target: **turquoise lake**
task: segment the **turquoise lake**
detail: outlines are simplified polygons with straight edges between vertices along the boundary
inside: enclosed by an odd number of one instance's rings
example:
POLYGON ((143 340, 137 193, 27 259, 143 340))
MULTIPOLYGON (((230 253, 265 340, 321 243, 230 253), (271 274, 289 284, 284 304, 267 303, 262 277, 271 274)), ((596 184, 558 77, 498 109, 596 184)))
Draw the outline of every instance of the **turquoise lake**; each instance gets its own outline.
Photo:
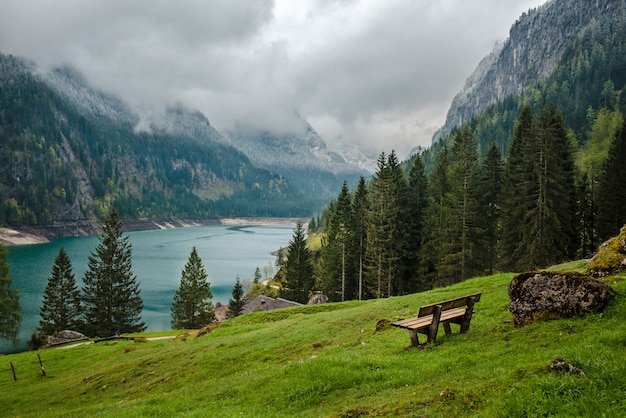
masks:
MULTIPOLYGON (((135 232, 126 233, 132 246, 133 255, 132 259, 133 271, 139 281, 144 304, 142 319, 146 322, 148 331, 167 330, 171 328, 170 308, 174 294, 180 283, 181 273, 194 246, 202 260, 210 282, 214 302, 228 303, 236 278, 240 277, 244 283, 250 283, 258 266, 263 274, 270 266, 274 269, 275 257, 271 253, 287 246, 293 234, 294 226, 237 226, 211 225, 205 226, 135 232)), ((20 344, 18 350, 24 349, 32 333, 38 325, 42 296, 59 248, 63 246, 69 255, 78 286, 82 287, 82 276, 87 267, 87 260, 99 242, 96 236, 58 239, 45 244, 29 245, 9 247, 10 276, 13 280, 13 287, 20 291, 23 319, 20 329, 20 344)), ((3 341, 0 345, 0 352, 16 351, 3 341)))

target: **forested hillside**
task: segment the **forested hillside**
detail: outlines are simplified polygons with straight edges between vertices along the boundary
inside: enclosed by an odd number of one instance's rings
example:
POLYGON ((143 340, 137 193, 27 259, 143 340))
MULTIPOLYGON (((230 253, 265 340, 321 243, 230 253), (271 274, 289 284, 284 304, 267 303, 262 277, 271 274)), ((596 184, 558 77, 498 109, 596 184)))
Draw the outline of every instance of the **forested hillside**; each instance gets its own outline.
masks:
POLYGON ((423 153, 400 165, 394 154, 380 156, 378 170, 370 182, 342 192, 312 224, 322 234, 322 246, 316 259, 317 286, 336 299, 377 297, 402 294, 460 281, 475 275, 499 271, 519 271, 543 268, 551 264, 591 255, 602 241, 616 234, 626 222, 626 167, 626 127, 623 116, 626 106, 622 93, 626 84, 626 7, 624 1, 602 1, 584 5, 555 0, 540 9, 550 13, 525 15, 516 23, 515 28, 532 26, 527 20, 533 20, 533 35, 569 32, 581 22, 589 21, 563 48, 563 52, 550 73, 538 78, 519 94, 510 95, 451 132, 423 153), (583 16, 590 6, 594 9, 593 17, 583 16), (559 16, 558 7, 569 9, 559 16), (569 25, 565 28, 550 26, 558 24, 569 25))
POLYGON ((267 170, 255 167, 247 157, 222 141, 203 116, 175 108, 159 123, 151 123, 136 130, 140 119, 117 100, 90 89, 71 73, 60 71, 55 74, 38 75, 34 65, 12 56, 0 55, 0 215, 0 225, 18 226, 100 221, 110 207, 115 206, 125 219, 205 218, 225 216, 299 216, 310 210, 310 203, 284 178, 267 170), (175 128, 180 118, 196 118, 195 133, 175 128), (60 83, 65 85, 64 94, 52 87, 60 83))

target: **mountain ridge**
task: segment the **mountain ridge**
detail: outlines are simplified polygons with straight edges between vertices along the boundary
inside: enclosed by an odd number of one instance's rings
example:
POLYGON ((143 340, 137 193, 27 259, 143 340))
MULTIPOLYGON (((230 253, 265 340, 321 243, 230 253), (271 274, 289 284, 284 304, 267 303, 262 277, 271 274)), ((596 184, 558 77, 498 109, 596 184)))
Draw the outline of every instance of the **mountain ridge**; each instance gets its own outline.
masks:
POLYGON ((618 14, 617 9, 625 9, 624 0, 599 0, 595 1, 577 0, 551 0, 546 3, 521 15, 512 26, 507 39, 497 44, 491 52, 480 63, 467 79, 462 89, 453 99, 447 114, 445 124, 433 135, 433 145, 453 130, 493 105, 512 95, 519 94, 542 78, 549 76, 556 67, 568 47, 585 28, 595 20, 611 13, 618 14))

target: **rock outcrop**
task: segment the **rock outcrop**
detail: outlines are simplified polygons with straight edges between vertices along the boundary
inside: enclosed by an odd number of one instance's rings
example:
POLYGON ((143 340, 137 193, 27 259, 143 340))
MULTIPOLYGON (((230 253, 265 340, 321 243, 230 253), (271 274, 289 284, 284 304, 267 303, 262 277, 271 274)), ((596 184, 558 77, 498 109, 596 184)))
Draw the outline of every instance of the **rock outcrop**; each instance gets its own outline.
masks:
POLYGON ((71 342, 81 341, 90 339, 88 337, 79 332, 74 331, 70 330, 64 330, 57 333, 56 336, 48 336, 48 342, 47 347, 50 347, 71 342))
POLYGON ((606 284, 582 274, 573 272, 563 273, 541 272, 531 272, 516 275, 509 286, 509 309, 514 317, 515 326, 523 326, 530 323, 542 320, 570 317, 585 313, 603 311, 616 294, 614 290, 606 284))
POLYGON ((508 39, 496 45, 493 51, 481 61, 473 74, 469 76, 461 92, 456 95, 452 102, 443 127, 435 133, 432 142, 434 143, 490 106, 513 94, 518 94, 541 79, 550 75, 571 43, 587 26, 595 24, 605 16, 615 16, 624 14, 623 2, 611 0, 553 0, 522 15, 511 28, 508 39))
POLYGON ((314 294, 309 300, 307 304, 310 305, 328 303, 329 299, 326 295, 320 294, 314 294))

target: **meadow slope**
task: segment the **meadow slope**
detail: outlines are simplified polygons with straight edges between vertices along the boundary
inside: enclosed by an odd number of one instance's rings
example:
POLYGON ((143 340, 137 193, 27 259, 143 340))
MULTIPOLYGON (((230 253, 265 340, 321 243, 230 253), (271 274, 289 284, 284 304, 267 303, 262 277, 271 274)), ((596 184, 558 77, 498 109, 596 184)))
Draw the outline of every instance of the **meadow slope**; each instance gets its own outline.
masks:
POLYGON ((0 357, 0 415, 7 416, 230 416, 338 416, 342 417, 375 416, 620 416, 626 408, 626 317, 625 282, 622 277, 612 277, 609 282, 620 294, 605 312, 514 328, 509 310, 507 289, 512 273, 472 279, 457 285, 403 297, 302 307, 247 315, 227 321, 204 337, 175 340, 102 342, 64 350, 52 349, 39 351, 47 376, 43 377, 35 351, 0 357), (476 292, 483 292, 468 334, 440 335, 436 343, 424 349, 411 348, 407 331, 389 327, 375 331, 379 319, 393 320, 416 314, 420 305, 476 292), (585 378, 549 372, 549 365, 559 356, 586 372, 585 378), (14 383, 9 363, 14 363, 18 380, 14 383))

